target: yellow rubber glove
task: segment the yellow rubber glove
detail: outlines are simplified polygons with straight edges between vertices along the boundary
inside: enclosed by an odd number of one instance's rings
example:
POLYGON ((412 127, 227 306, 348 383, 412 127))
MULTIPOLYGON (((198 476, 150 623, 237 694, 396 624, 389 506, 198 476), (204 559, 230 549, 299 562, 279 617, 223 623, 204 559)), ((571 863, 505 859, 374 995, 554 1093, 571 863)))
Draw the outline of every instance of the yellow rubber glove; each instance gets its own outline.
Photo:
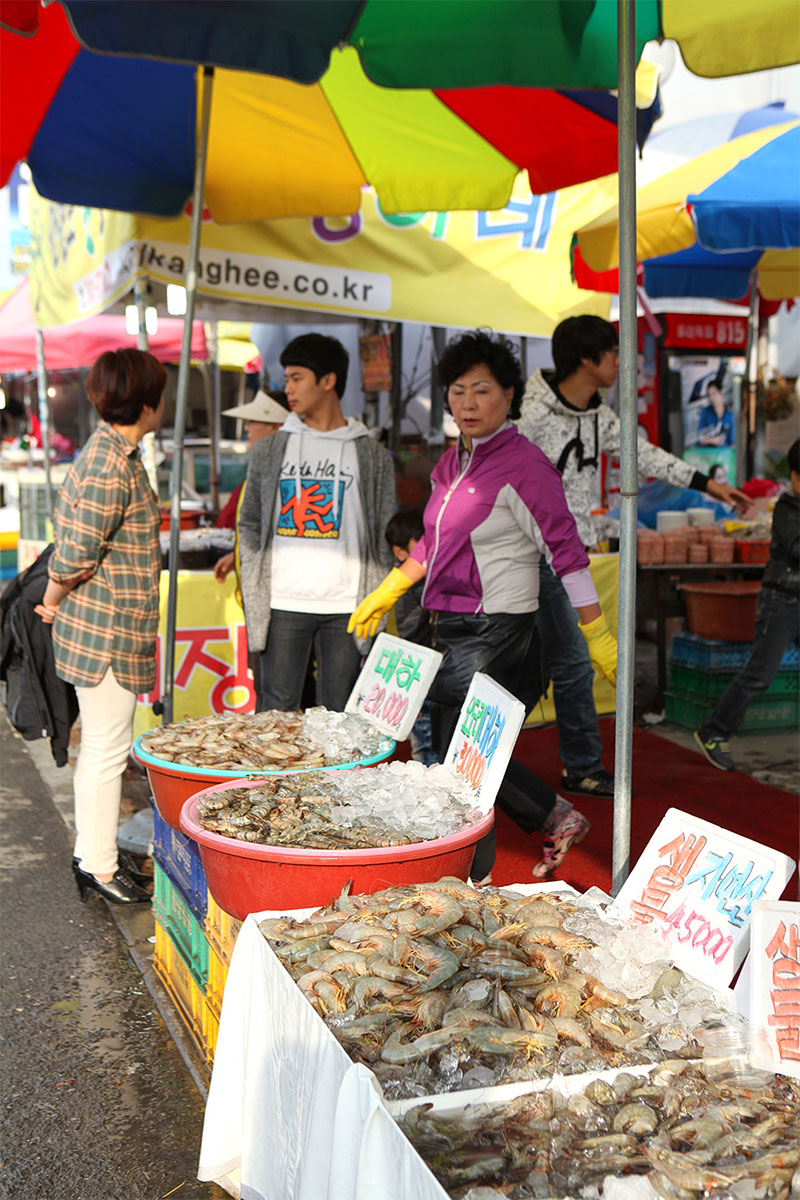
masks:
POLYGON ((579 624, 579 628, 586 640, 591 661, 595 668, 616 688, 617 642, 609 629, 605 616, 603 614, 587 624, 579 624))
POLYGON ((378 587, 365 598, 351 615, 347 629, 348 633, 355 631, 357 637, 366 638, 374 635, 380 621, 406 591, 413 586, 413 581, 401 570, 394 568, 378 587))

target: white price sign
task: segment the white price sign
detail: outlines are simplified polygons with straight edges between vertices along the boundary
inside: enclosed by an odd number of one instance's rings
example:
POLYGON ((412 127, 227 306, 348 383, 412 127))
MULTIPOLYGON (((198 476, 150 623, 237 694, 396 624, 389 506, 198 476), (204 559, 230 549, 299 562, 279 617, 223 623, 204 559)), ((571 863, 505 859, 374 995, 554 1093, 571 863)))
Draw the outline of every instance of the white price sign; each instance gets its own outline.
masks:
POLYGON ((345 707, 345 711, 360 714, 369 720, 372 724, 398 741, 407 738, 424 702, 442 659, 441 652, 381 632, 375 640, 345 707))
POLYGON ((458 778, 467 781, 473 790, 482 810, 487 813, 493 804, 510 759, 525 716, 525 707, 518 699, 488 676, 481 673, 475 673, 460 713, 457 725, 443 764, 458 778))
POLYGON ((749 1020, 754 1029, 763 1031, 766 1036, 762 1044, 756 1043, 752 1053, 754 1065, 800 1078, 800 902, 761 901, 753 908, 749 962, 750 967, 749 1020))
POLYGON ((669 808, 618 895, 611 910, 644 924, 659 925, 665 933, 667 952, 682 969, 717 988, 728 985, 747 952, 753 905, 761 898, 779 898, 793 872, 794 862, 786 855, 679 810, 669 808))

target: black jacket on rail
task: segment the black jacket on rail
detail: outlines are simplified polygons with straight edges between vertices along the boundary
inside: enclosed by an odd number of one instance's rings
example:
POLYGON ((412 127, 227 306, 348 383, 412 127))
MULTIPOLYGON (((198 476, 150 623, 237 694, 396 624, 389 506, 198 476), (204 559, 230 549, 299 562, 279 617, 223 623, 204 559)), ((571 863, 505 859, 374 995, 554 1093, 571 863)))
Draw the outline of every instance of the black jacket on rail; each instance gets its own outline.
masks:
POLYGON ((54 549, 48 546, 33 564, 9 583, 0 599, 0 682, 5 683, 5 702, 11 724, 27 740, 49 737, 54 760, 59 767, 67 764, 70 729, 78 714, 78 704, 74 687, 57 676, 51 637, 51 626, 44 623, 34 610, 42 600, 47 583, 47 564, 54 549))

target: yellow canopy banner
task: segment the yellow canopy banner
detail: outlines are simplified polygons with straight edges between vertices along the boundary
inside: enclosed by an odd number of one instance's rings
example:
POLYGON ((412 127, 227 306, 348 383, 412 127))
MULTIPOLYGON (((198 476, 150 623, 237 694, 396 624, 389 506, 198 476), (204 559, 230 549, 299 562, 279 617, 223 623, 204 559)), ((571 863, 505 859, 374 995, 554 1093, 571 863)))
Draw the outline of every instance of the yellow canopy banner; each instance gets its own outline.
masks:
MULTIPOLYGON (((563 317, 587 312, 607 316, 610 297, 580 290, 570 281, 569 252, 572 233, 609 207, 616 193, 616 175, 547 195, 532 195, 520 178, 505 209, 489 212, 415 213, 390 216, 382 212, 375 193, 365 195, 359 213, 350 218, 289 219, 238 225, 202 224, 198 289, 203 296, 351 316, 468 328, 478 326, 532 336, 548 336, 563 317)), ((64 208, 35 197, 31 206, 40 235, 35 239, 32 270, 35 311, 42 327, 61 324, 103 309, 120 296, 138 273, 162 284, 185 283, 190 219, 164 220, 64 208), (59 226, 65 236, 52 236, 59 226)))
MULTIPOLYGON (((174 684, 175 721, 229 711, 246 713, 255 710, 255 689, 248 673, 246 632, 242 610, 235 597, 236 581, 232 572, 221 585, 211 572, 179 571, 176 628, 176 660, 174 684)), ((138 697, 134 723, 134 737, 158 725, 161 719, 153 713, 152 703, 161 698, 163 652, 166 636, 167 572, 162 572, 160 583, 160 612, 157 642, 157 680, 152 692, 138 697)))

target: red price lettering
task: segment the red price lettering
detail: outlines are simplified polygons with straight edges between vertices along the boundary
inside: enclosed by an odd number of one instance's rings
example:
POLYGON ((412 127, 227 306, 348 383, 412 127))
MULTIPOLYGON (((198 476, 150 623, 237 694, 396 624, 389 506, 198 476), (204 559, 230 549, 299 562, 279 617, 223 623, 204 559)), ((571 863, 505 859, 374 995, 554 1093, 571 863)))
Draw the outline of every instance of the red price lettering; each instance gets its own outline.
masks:
POLYGON ((399 693, 393 692, 389 694, 383 707, 382 718, 386 723, 396 728, 399 724, 406 712, 408 705, 408 698, 399 693))
POLYGON ((456 772, 461 775, 476 789, 480 784, 485 768, 485 760, 476 747, 470 745, 465 741, 462 746, 458 761, 456 765, 456 772))
POLYGON ((398 727, 407 710, 408 704, 408 698, 400 693, 391 692, 386 696, 386 689, 375 683, 363 704, 363 712, 377 716, 386 723, 398 727))
POLYGON ((677 940, 682 943, 691 942, 692 948, 702 950, 703 954, 712 957, 716 964, 721 963, 733 945, 733 936, 723 934, 721 930, 711 927, 709 922, 700 914, 693 910, 687 917, 685 913, 685 907, 682 902, 677 909, 665 919, 665 923, 674 929, 677 940))
POLYGON ((365 713, 377 714, 380 710, 385 698, 385 689, 376 684, 374 684, 364 704, 364 709, 365 713))

